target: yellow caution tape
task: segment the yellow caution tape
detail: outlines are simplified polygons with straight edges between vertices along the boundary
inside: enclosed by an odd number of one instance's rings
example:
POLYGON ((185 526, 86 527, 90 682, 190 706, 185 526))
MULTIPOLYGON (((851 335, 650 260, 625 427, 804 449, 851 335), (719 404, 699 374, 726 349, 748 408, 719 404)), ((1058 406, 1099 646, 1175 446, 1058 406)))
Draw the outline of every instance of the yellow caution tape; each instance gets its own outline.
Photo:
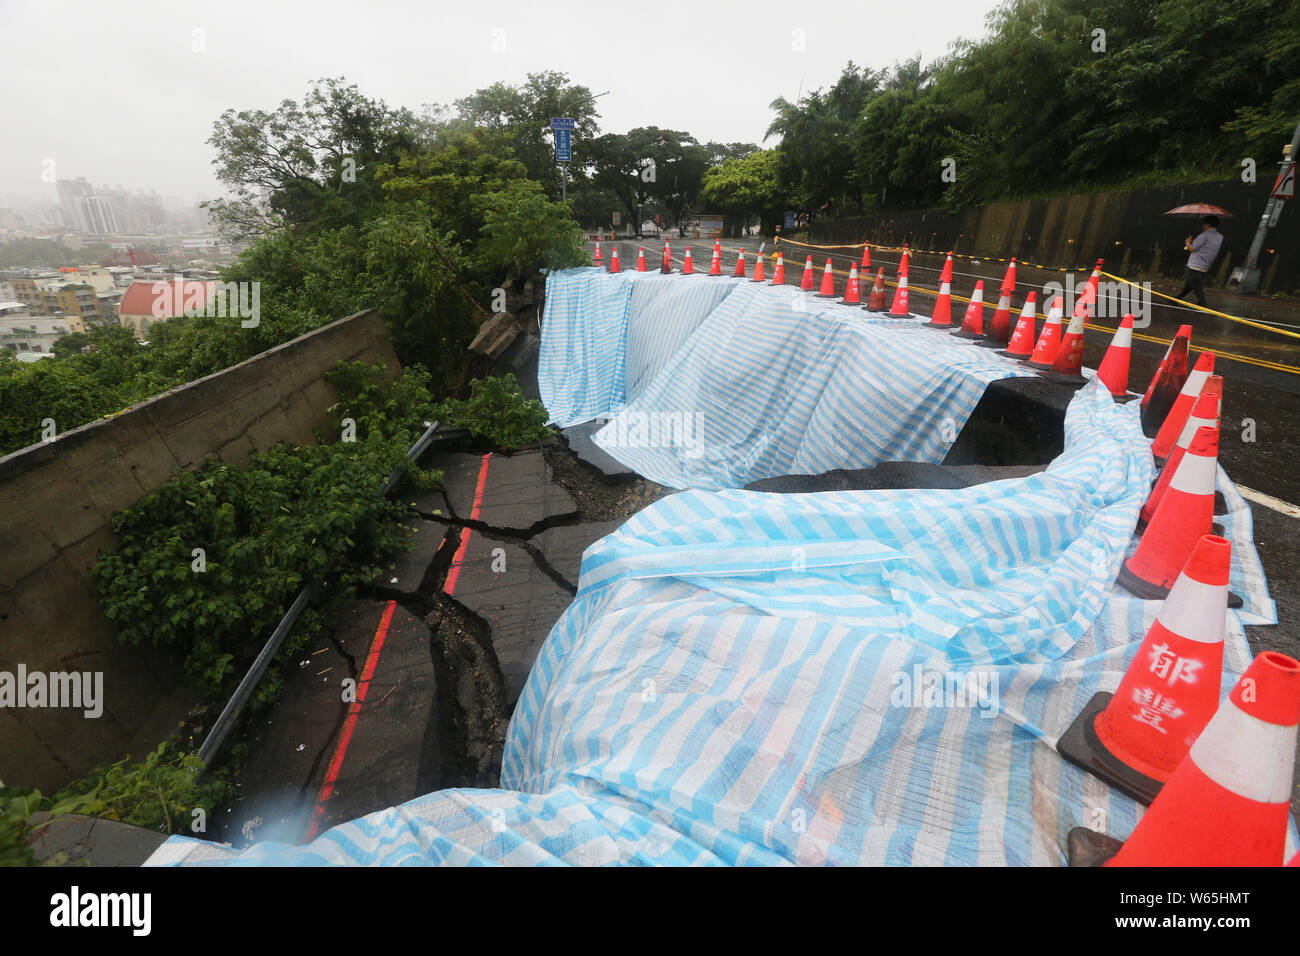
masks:
MULTIPOLYGON (((1179 303, 1184 307, 1249 326, 1289 337, 1300 339, 1300 333, 1292 332, 1229 314, 1188 302, 1154 290, 1149 290, 1153 294, 1165 299, 1179 303)), ((1101 274, 1111 279, 1136 287, 1138 283, 1103 271, 1101 274)))

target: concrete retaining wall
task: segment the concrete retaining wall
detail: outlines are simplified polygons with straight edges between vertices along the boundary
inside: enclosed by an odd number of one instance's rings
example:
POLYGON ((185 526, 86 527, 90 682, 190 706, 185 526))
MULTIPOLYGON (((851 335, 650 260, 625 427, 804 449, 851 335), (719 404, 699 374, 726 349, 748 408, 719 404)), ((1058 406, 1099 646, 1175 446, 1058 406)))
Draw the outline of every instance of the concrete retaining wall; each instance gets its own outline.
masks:
MULTIPOLYGON (((1238 179, 1130 190, 1119 190, 993 203, 952 213, 942 210, 905 211, 813 224, 810 241, 817 243, 860 242, 866 240, 895 245, 908 241, 919 249, 952 249, 971 255, 1020 258, 1056 268, 1091 267, 1096 258, 1105 258, 1107 271, 1130 277, 1182 276, 1188 255, 1181 249, 1185 236, 1201 231, 1198 219, 1163 216, 1164 211, 1190 202, 1205 202, 1227 208, 1236 217, 1220 221, 1225 244, 1211 273, 1211 281, 1226 280, 1231 268, 1243 263, 1276 175, 1275 166, 1260 167, 1257 183, 1247 185, 1238 179)), ((1300 230, 1286 217, 1300 215, 1295 208, 1284 209, 1279 225, 1271 230, 1260 262, 1264 291, 1285 292, 1300 288, 1300 230)))
POLYGON ((97 719, 86 718, 80 710, 0 707, 0 782, 52 789, 130 751, 137 757, 172 731, 193 702, 177 681, 177 663, 150 647, 120 647, 113 625, 101 614, 93 568, 99 551, 113 548, 110 515, 133 504, 164 481, 214 455, 234 465, 246 465, 250 451, 267 449, 278 441, 314 442, 314 430, 328 425, 325 410, 336 398, 320 375, 341 360, 384 360, 393 371, 399 368, 381 318, 369 310, 337 321, 223 371, 164 393, 112 417, 71 430, 49 443, 31 446, 0 459, 0 672, 15 673, 20 663, 31 671, 103 671, 104 711, 97 719))

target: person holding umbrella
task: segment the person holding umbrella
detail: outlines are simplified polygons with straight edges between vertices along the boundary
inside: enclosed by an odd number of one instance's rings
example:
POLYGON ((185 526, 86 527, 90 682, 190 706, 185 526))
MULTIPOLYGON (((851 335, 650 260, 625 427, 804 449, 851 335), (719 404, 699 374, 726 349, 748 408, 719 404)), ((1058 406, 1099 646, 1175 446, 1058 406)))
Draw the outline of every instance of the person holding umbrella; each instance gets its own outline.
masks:
POLYGON ((1190 253, 1187 264, 1185 285, 1176 297, 1183 300, 1189 292, 1194 292, 1198 306, 1206 306, 1206 300, 1203 288, 1204 279, 1216 258, 1221 248, 1223 237, 1218 230, 1219 218, 1213 214, 1202 217, 1201 222, 1202 232, 1194 238, 1188 235, 1183 248, 1190 253))

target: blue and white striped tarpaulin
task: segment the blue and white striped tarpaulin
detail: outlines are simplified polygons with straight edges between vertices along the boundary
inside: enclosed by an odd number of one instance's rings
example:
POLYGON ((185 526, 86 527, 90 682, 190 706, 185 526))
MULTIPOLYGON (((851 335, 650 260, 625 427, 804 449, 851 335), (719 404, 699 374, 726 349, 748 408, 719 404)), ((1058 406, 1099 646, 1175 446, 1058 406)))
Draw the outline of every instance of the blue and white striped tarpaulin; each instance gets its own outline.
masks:
POLYGON ((539 392, 553 423, 563 427, 610 416, 638 392, 733 286, 732 282, 705 277, 629 272, 614 274, 591 268, 558 271, 548 276, 539 363, 539 392))
MULTIPOLYGON (((1066 450, 1044 473, 956 490, 868 491, 786 495, 739 491, 687 491, 657 501, 587 550, 575 601, 553 628, 525 687, 508 734, 500 789, 440 791, 339 826, 303 847, 264 842, 239 851, 174 836, 150 863, 321 864, 1060 864, 1069 828, 1086 823, 1125 837, 1138 818, 1138 805, 1058 758, 1054 742, 1095 691, 1115 688, 1160 606, 1111 589, 1154 469, 1135 405, 1117 405, 1095 383, 1079 391, 1066 414, 1066 450)), ((1229 488, 1226 530, 1238 552, 1232 587, 1271 611, 1235 489, 1229 488)), ((1224 689, 1245 669, 1250 657, 1239 618, 1229 612, 1224 689)))
POLYGON ((921 328, 918 320, 896 320, 824 299, 790 286, 769 286, 744 280, 634 272, 611 275, 595 270, 567 270, 549 276, 539 372, 540 394, 553 420, 563 426, 600 417, 613 419, 593 440, 631 470, 672 488, 728 488, 775 475, 819 473, 837 468, 867 468, 887 459, 940 463, 991 381, 1037 374, 1019 364, 943 332, 921 328), (595 352, 603 357, 597 364, 583 359, 595 352))

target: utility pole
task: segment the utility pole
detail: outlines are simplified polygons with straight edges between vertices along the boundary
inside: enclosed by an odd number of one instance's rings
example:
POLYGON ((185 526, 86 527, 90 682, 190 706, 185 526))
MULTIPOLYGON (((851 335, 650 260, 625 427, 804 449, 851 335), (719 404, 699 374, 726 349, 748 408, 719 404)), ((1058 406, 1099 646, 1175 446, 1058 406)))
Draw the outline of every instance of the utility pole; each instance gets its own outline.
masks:
MULTIPOLYGON (((1239 291, 1244 294, 1255 294, 1259 292, 1260 272, 1258 262, 1269 228, 1276 225, 1287 196, 1270 194, 1243 267, 1234 271, 1229 285, 1239 285, 1239 291)), ((1300 123, 1297 123, 1291 143, 1284 147, 1278 182, 1279 186, 1289 172, 1293 177, 1296 153, 1300 148, 1300 123)))

